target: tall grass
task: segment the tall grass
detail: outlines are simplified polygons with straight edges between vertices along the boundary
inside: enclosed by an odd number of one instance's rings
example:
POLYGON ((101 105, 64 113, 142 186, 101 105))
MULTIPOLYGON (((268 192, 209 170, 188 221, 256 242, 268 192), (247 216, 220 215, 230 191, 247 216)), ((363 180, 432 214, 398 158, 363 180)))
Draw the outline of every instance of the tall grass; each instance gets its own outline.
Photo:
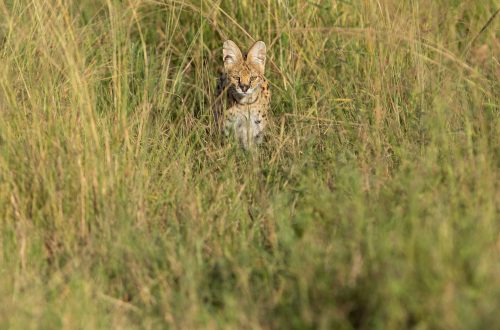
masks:
POLYGON ((343 1, 81 0, 4 0, 0 6, 0 328, 26 329, 31 328, 287 328, 491 329, 500 327, 500 203, 499 20, 495 1, 395 1, 343 1), (221 44, 228 37, 244 48, 259 38, 268 44, 268 77, 272 83, 271 126, 265 145, 256 153, 247 153, 233 143, 223 142, 213 131, 211 104, 221 59, 221 44))

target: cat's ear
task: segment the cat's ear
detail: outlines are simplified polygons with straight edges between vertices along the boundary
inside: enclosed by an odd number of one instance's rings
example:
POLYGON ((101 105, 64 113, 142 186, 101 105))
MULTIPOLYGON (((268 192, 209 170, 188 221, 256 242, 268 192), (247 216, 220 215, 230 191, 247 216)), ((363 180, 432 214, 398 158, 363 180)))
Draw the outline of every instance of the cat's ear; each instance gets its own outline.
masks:
POLYGON ((247 62, 254 65, 261 73, 264 73, 265 66, 266 60, 266 46, 264 42, 262 41, 257 41, 250 49, 247 56, 247 62))
POLYGON ((228 40, 224 42, 223 47, 223 55, 224 67, 228 70, 230 70, 234 65, 239 63, 243 61, 243 57, 241 52, 237 45, 232 41, 228 40))

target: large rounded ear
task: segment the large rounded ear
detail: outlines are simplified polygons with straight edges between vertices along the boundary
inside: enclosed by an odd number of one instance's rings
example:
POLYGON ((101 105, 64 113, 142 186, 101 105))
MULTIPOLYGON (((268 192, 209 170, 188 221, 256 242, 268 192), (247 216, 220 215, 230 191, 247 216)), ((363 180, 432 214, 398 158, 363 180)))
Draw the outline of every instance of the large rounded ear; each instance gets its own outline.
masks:
POLYGON ((264 73, 266 60, 266 46, 264 42, 262 41, 257 41, 250 49, 247 56, 247 62, 254 65, 261 73, 264 73))
POLYGON ((228 40, 224 42, 223 47, 223 56, 224 66, 227 70, 231 70, 231 69, 234 65, 239 63, 243 61, 243 57, 241 52, 237 45, 232 41, 228 40))

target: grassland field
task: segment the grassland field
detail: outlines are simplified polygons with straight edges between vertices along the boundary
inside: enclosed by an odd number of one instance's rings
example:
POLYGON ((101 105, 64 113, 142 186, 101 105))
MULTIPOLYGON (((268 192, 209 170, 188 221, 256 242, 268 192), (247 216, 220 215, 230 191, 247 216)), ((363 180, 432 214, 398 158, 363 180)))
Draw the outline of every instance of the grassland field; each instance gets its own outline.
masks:
POLYGON ((0 329, 500 329, 500 14, 497 0, 421 0, 239 0, 0 0, 0 329), (270 128, 262 148, 248 153, 215 133, 211 107, 222 59, 222 42, 229 38, 244 48, 261 39, 268 46, 267 76, 271 82, 270 128))

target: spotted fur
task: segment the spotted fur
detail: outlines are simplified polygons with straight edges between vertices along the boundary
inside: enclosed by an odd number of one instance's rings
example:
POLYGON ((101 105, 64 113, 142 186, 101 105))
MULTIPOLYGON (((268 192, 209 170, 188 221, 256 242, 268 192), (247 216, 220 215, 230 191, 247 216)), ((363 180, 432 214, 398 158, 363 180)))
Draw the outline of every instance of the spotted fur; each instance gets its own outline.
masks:
POLYGON ((215 119, 219 128, 227 136, 234 134, 242 145, 247 149, 254 147, 262 142, 267 124, 267 116, 270 98, 269 84, 264 76, 266 57, 266 45, 261 41, 257 41, 250 49, 247 54, 243 55, 237 45, 232 40, 224 42, 223 51, 224 71, 218 80, 217 89, 217 100, 215 110, 215 119))

